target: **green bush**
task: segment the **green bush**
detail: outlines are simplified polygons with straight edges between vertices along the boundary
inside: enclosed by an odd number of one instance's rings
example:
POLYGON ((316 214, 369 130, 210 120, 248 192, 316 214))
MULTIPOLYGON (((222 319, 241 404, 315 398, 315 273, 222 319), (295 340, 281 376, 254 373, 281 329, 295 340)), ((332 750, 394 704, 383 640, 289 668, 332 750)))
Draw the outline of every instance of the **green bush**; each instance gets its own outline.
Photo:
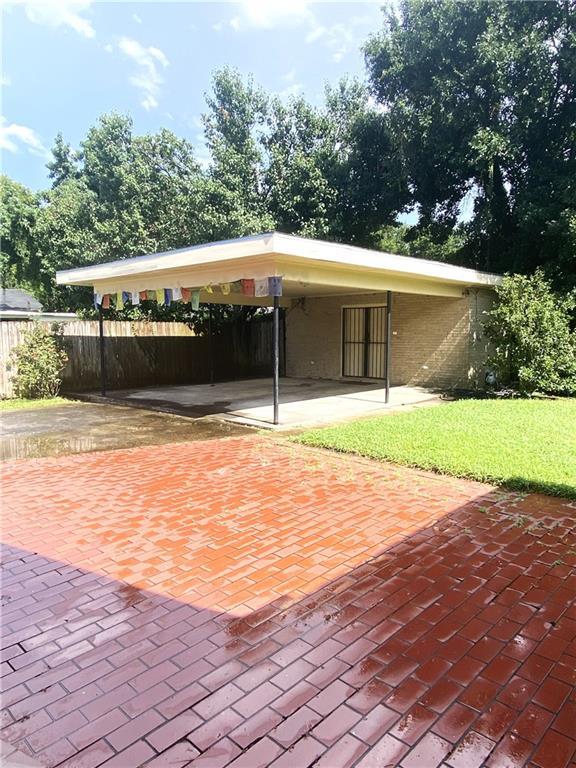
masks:
POLYGON ((576 295, 574 291, 562 296, 555 294, 541 270, 531 276, 519 275, 506 276, 497 290, 498 301, 490 312, 484 325, 485 331, 493 346, 493 353, 487 364, 495 369, 500 382, 514 387, 526 395, 535 392, 562 395, 576 395, 576 334, 571 328, 572 313, 576 305, 576 295))
POLYGON ((61 331, 57 328, 50 329, 38 323, 34 323, 31 329, 25 333, 23 342, 12 350, 10 357, 10 367, 16 370, 11 378, 13 385, 15 397, 27 399, 43 399, 55 397, 58 393, 62 382, 62 374, 68 358, 63 346, 61 331))

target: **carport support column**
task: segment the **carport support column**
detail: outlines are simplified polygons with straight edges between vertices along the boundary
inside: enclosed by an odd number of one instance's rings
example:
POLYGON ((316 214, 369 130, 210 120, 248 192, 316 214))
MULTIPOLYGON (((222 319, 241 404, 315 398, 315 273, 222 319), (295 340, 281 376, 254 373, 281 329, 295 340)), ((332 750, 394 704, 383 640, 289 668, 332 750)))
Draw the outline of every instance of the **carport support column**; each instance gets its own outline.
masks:
POLYGON ((390 388, 391 353, 392 333, 392 292, 387 290, 386 321, 386 359, 385 363, 386 367, 385 390, 385 403, 389 404, 390 388))
POLYGON ((105 347, 104 324, 103 308, 99 304, 99 340, 100 362, 101 395, 106 397, 106 390, 107 386, 106 377, 106 368, 105 347))
POLYGON ((214 367, 213 344, 213 314, 212 305, 210 302, 209 306, 208 325, 209 347, 209 365, 210 385, 214 387, 214 367))
POLYGON ((274 425, 278 425, 279 421, 279 369, 280 361, 279 346, 280 342, 279 335, 280 318, 279 297, 274 295, 273 300, 273 421, 274 425))

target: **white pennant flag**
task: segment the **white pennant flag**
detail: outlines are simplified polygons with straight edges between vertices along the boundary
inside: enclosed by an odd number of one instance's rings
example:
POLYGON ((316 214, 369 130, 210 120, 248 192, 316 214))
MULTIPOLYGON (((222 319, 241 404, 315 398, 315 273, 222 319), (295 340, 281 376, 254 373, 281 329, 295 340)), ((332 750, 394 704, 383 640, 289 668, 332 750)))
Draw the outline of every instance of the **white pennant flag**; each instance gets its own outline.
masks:
POLYGON ((179 287, 174 287, 172 290, 172 297, 173 301, 178 301, 182 300, 182 289, 179 287))
POLYGON ((266 297, 268 294, 268 277, 263 279, 256 279, 254 282, 254 295, 258 297, 266 297))
POLYGON ((138 291, 132 291, 131 294, 131 302, 133 306, 139 305, 140 301, 140 296, 138 291))

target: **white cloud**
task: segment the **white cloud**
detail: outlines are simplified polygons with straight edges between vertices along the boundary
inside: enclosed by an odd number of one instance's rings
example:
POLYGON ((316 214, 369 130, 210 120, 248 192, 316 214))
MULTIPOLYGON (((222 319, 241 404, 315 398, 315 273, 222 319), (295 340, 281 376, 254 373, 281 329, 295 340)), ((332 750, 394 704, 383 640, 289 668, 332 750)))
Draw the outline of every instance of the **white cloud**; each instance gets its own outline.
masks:
POLYGON ((286 86, 278 92, 279 98, 285 99, 297 95, 302 92, 304 87, 303 84, 296 79, 296 69, 291 69, 282 76, 282 80, 286 83, 286 86))
POLYGON ((166 56, 159 48, 152 46, 146 47, 134 39, 123 37, 118 41, 118 48, 139 67, 136 74, 130 77, 130 83, 140 90, 142 95, 141 104, 147 111, 158 106, 158 98, 163 80, 160 69, 168 66, 169 62, 166 56))
POLYGON ((13 123, 8 123, 5 117, 0 117, 0 148, 12 153, 16 153, 22 145, 32 154, 47 158, 50 154, 35 131, 30 127, 13 123))
POLYGON ((230 24, 237 29, 244 23, 248 25, 263 28, 271 28, 283 24, 298 24, 306 21, 310 21, 313 17, 308 0, 241 0, 239 4, 241 13, 239 17, 235 17, 230 24))
MULTIPOLYGON (((227 21, 221 21, 214 25, 214 30, 221 31, 227 26, 238 32, 249 28, 268 29, 275 27, 297 26, 302 25, 306 28, 304 38, 307 44, 316 43, 328 49, 333 61, 338 62, 351 51, 359 47, 360 43, 372 29, 376 18, 368 14, 351 16, 345 23, 325 24, 320 23, 313 10, 314 4, 308 0, 240 0, 235 5, 240 12, 227 21)), ((380 6, 373 3, 376 13, 380 13, 380 6)), ((316 3, 315 8, 319 7, 322 3, 316 3)))
POLYGON ((331 51, 331 56, 333 61, 338 62, 357 44, 358 40, 354 30, 356 20, 352 19, 349 24, 338 23, 327 27, 318 25, 312 28, 306 39, 307 44, 319 41, 331 51))
POLYGON ((142 24, 143 23, 141 18, 138 14, 134 13, 132 16, 133 20, 138 24, 142 24))
POLYGON ((93 0, 5 0, 7 6, 22 6, 28 19, 34 23, 54 27, 69 27, 79 34, 87 38, 95 37, 95 31, 90 21, 83 15, 91 6, 93 0))

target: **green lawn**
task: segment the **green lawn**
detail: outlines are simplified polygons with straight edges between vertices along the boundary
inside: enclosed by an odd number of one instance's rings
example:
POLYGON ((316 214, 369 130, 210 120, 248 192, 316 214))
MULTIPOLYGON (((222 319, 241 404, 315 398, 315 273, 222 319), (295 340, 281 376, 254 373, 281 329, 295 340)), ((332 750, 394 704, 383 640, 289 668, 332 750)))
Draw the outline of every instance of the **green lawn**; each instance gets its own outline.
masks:
POLYGON ((72 403, 73 401, 60 397, 51 398, 38 400, 23 399, 17 398, 0 400, 0 411, 6 411, 43 408, 60 405, 64 405, 72 403))
POLYGON ((317 446, 441 472, 446 474, 499 484, 518 490, 534 490, 576 499, 576 400, 561 399, 557 400, 464 400, 356 421, 338 426, 308 431, 292 438, 302 444, 317 446))

